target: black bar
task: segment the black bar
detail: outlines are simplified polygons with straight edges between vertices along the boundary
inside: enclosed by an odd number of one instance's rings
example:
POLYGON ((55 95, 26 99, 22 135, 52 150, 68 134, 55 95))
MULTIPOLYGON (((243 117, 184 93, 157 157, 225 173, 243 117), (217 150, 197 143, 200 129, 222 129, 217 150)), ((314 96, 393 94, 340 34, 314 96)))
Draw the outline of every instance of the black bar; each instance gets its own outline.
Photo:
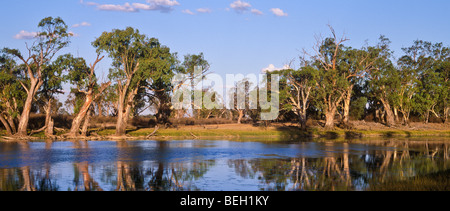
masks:
POLYGON ((132 209, 147 210, 194 209, 219 209, 223 208, 228 209, 271 209, 274 211, 282 211, 278 209, 289 209, 296 208, 297 210, 350 209, 362 210, 373 209, 392 209, 397 208, 403 210, 406 208, 415 208, 422 204, 429 204, 432 200, 444 196, 446 196, 447 192, 32 192, 0 192, 0 196, 5 205, 9 203, 18 205, 21 209, 27 207, 31 208, 58 207, 62 209, 72 208, 107 209, 121 210, 119 209, 134 210, 132 209))

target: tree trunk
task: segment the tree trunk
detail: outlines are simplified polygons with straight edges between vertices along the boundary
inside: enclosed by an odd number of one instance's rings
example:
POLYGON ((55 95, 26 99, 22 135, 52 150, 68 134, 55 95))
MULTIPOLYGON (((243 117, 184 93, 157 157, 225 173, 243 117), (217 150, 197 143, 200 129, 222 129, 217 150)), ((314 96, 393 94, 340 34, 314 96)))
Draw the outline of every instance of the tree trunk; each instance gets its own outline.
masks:
POLYGON ((127 115, 121 110, 119 110, 118 113, 116 125, 116 136, 124 136, 126 134, 127 122, 126 118, 127 115))
POLYGON ((398 114, 398 110, 395 106, 393 109, 394 111, 394 121, 397 122, 399 121, 398 114))
POLYGON ((409 125, 409 114, 407 112, 401 111, 402 112, 403 120, 403 124, 405 125, 409 125))
POLYGON ((131 107, 129 104, 125 105, 124 104, 125 108, 121 108, 124 106, 123 105, 119 105, 116 127, 116 136, 122 136, 126 135, 126 131, 128 123, 129 115, 130 115, 131 107))
POLYGON ((134 90, 130 91, 128 91, 129 87, 127 86, 122 90, 120 96, 119 94, 118 107, 118 113, 116 127, 116 136, 122 136, 126 135, 126 129, 128 124, 128 120, 130 115, 131 109, 134 105, 134 99, 137 93, 139 88, 139 83, 134 90))
POLYGON ((448 107, 444 109, 444 123, 447 123, 448 121, 448 117, 450 114, 450 107, 448 107))
POLYGON ((241 124, 241 121, 244 115, 244 110, 238 110, 239 114, 238 118, 238 122, 236 123, 241 124))
POLYGON ((344 125, 348 125, 349 124, 349 120, 350 116, 349 118, 350 102, 350 98, 346 97, 348 98, 344 99, 344 103, 343 116, 342 122, 344 125))
POLYGON ((27 136, 27 132, 29 119, 32 105, 34 93, 34 90, 30 90, 28 94, 27 98, 25 102, 22 114, 19 121, 17 136, 27 136))
POLYGON ((302 112, 298 111, 297 114, 299 118, 299 125, 302 130, 306 130, 306 120, 307 122, 306 112, 304 111, 302 112))
POLYGON ((344 112, 343 121, 344 125, 348 125, 349 121, 349 116, 350 106, 352 94, 353 89, 353 85, 352 85, 347 89, 346 98, 344 100, 344 112))
POLYGON ((334 128, 334 117, 336 112, 336 108, 332 108, 334 109, 328 110, 326 111, 325 116, 326 117, 325 128, 327 130, 333 130, 334 128))
POLYGON ((88 130, 90 122, 91 115, 92 109, 89 109, 86 115, 82 129, 81 134, 83 136, 87 136, 88 134, 88 130))
POLYGON ((45 134, 46 137, 52 137, 54 134, 54 120, 50 117, 49 121, 46 127, 45 134))
POLYGON ((52 99, 49 99, 47 103, 46 114, 45 126, 46 128, 45 132, 45 136, 50 137, 54 135, 54 130, 53 132, 54 126, 54 122, 51 116, 52 110, 52 99))
POLYGON ((98 112, 98 117, 103 117, 103 109, 101 105, 102 105, 101 101, 100 101, 95 104, 97 104, 98 112))
MULTIPOLYGON (((10 115, 7 115, 3 116, 4 119, 6 123, 6 120, 9 127, 11 130, 12 134, 16 134, 17 132, 17 130, 15 124, 14 117, 10 115)), ((6 104, 7 109, 11 111, 16 111, 18 110, 17 105, 15 98, 13 98, 14 104, 14 106, 11 106, 11 103, 7 101, 5 102, 6 104)), ((5 115, 6 113, 7 113, 6 111, 5 115)), ((1 117, 1 113, 0 115, 1 117)), ((6 128, 6 125, 5 126, 6 128)))
POLYGON ((382 103, 385 110, 386 116, 386 124, 389 128, 390 127, 395 125, 395 121, 394 116, 392 110, 388 101, 384 99, 380 99, 382 103))
POLYGON ((429 123, 430 111, 431 110, 427 110, 425 113, 425 124, 428 124, 429 123))
POLYGON ((8 136, 12 135, 12 131, 11 128, 8 123, 1 114, 0 116, 0 120, 3 124, 6 130, 8 136))
POLYGON ((10 116, 9 116, 7 120, 11 129, 13 134, 17 133, 17 130, 15 126, 14 118, 10 116))
POLYGON ((31 110, 34 97, 39 88, 42 86, 43 82, 42 80, 34 78, 33 80, 33 77, 30 81, 30 87, 27 91, 27 97, 25 101, 22 113, 20 116, 17 132, 16 136, 27 136, 27 132, 30 115, 31 110))
POLYGON ((82 123, 86 116, 86 115, 90 109, 93 99, 92 93, 91 95, 90 93, 86 95, 86 99, 85 102, 76 117, 73 119, 71 128, 69 134, 73 136, 77 136, 79 134, 79 130, 82 123))
MULTIPOLYGON (((94 94, 93 87, 89 87, 89 91, 85 92, 86 96, 85 103, 84 103, 76 117, 73 119, 71 128, 69 133, 67 134, 70 136, 75 136, 79 135, 79 131, 81 124, 85 118, 86 119, 90 114, 90 109, 93 103, 103 92, 111 83, 112 82, 107 82, 109 83, 104 83, 98 91, 98 93, 94 100, 94 94)), ((101 116, 102 115, 101 104, 102 103, 97 103, 99 111, 99 116, 101 116)))

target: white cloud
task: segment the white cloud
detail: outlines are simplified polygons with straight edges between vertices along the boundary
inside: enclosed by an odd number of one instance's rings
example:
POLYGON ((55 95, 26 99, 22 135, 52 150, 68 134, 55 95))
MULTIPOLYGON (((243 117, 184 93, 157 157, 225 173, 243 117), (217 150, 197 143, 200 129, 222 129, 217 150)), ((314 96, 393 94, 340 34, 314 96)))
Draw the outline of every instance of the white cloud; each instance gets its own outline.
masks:
POLYGON ((75 24, 71 27, 75 28, 85 26, 91 26, 91 24, 87 22, 81 22, 83 23, 75 24))
MULTIPOLYGON (((12 37, 15 39, 22 40, 28 40, 33 39, 38 37, 39 33, 37 32, 30 32, 23 30, 22 29, 19 33, 12 37)), ((72 32, 74 31, 70 31, 68 32, 69 36, 75 37, 79 37, 80 35, 76 33, 72 32)))
POLYGON ((278 68, 274 66, 276 65, 271 64, 267 67, 262 69, 261 72, 264 73, 268 73, 281 70, 291 69, 292 68, 288 65, 284 65, 282 68, 278 68))
POLYGON ((152 6, 148 4, 138 3, 132 3, 132 6, 137 9, 146 10, 151 10, 155 8, 153 7, 152 6))
POLYGON ((161 6, 174 6, 181 5, 175 0, 148 0, 146 1, 150 4, 161 6))
POLYGON ((177 6, 181 4, 175 0, 147 0, 146 2, 149 4, 133 3, 133 6, 135 6, 135 8, 145 10, 158 10, 164 12, 168 12, 172 11, 174 6, 177 6))
POLYGON ((196 14, 188 9, 184 9, 186 10, 182 10, 182 14, 183 13, 191 15, 195 15, 196 14))
POLYGON ((241 1, 242 0, 238 0, 230 4, 230 7, 236 11, 236 12, 241 13, 242 13, 250 9, 251 7, 251 5, 249 3, 241 1))
POLYGON ((207 8, 200 8, 196 10, 197 12, 202 13, 211 13, 212 12, 211 9, 207 8))
POLYGON ((252 13, 256 15, 263 15, 263 12, 257 9, 252 9, 251 12, 252 13))
POLYGON ((272 8, 271 11, 274 15, 281 17, 284 16, 288 16, 288 14, 284 12, 284 11, 279 8, 272 8))
POLYGON ((146 0, 147 4, 143 3, 128 3, 128 2, 122 5, 110 4, 101 4, 94 2, 86 2, 86 3, 82 0, 79 3, 84 4, 90 6, 97 6, 95 7, 99 10, 106 11, 111 11, 132 12, 139 12, 140 10, 155 11, 168 12, 172 11, 174 6, 181 5, 175 0, 146 0))
POLYGON ((131 12, 138 12, 138 9, 134 7, 129 3, 128 2, 123 5, 105 4, 99 4, 97 5, 97 9, 105 11, 114 11, 131 12))
POLYGON ((15 38, 13 39, 31 39, 35 38, 38 34, 37 32, 30 32, 23 30, 21 31, 13 37, 15 38))

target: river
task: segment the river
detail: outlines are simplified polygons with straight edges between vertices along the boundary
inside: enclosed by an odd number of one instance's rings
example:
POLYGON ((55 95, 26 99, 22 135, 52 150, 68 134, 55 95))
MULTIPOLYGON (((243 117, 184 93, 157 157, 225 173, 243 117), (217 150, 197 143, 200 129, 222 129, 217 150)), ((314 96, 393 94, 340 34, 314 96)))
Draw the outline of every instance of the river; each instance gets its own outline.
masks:
POLYGON ((372 139, 337 141, 331 140, 292 140, 288 141, 250 140, 242 141, 216 140, 132 141, 118 141, 0 142, 0 191, 300 191, 320 190, 327 191, 358 191, 375 190, 380 187, 384 187, 392 182, 404 182, 404 186, 399 186, 396 190, 408 189, 408 185, 412 178, 426 178, 430 175, 450 170, 450 141, 442 139, 428 138, 410 138, 386 139, 376 138, 372 139))

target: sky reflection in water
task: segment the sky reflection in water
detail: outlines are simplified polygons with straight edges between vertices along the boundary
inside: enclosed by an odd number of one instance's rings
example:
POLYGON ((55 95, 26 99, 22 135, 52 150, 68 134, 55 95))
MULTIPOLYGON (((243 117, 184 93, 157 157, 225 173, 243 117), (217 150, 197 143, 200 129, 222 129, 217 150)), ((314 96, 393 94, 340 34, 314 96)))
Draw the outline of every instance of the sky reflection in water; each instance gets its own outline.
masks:
POLYGON ((26 191, 39 190, 77 191, 92 190, 115 191, 149 191, 154 190, 169 191, 192 190, 220 191, 297 190, 363 190, 389 180, 403 180, 419 175, 423 175, 450 169, 449 154, 450 143, 431 140, 368 140, 358 143, 347 142, 343 143, 323 142, 252 142, 187 140, 183 141, 132 141, 122 142, 100 141, 5 143, 0 142, 0 190, 26 191))

